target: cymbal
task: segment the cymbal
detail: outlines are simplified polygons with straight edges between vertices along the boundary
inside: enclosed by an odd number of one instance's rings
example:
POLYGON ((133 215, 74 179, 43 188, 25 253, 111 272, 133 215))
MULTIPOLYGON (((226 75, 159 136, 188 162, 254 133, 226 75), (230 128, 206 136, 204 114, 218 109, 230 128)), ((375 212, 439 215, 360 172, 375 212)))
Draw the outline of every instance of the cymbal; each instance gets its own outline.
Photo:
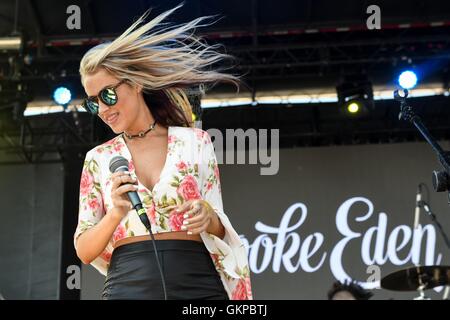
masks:
POLYGON ((450 266, 437 266, 424 266, 412 267, 402 270, 397 271, 388 275, 381 280, 381 287, 388 290, 399 291, 414 291, 419 290, 422 284, 422 291, 436 287, 450 284, 450 266))

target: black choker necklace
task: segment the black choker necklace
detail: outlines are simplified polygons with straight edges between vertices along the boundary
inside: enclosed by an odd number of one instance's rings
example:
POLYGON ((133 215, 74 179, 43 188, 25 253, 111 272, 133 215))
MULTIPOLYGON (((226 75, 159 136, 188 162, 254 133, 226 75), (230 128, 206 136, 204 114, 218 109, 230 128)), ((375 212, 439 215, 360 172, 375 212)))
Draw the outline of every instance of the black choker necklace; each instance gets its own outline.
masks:
POLYGON ((152 125, 151 125, 149 129, 144 132, 142 131, 135 135, 129 135, 125 132, 122 133, 129 139, 138 138, 136 137, 142 138, 155 128, 156 124, 156 119, 152 125))

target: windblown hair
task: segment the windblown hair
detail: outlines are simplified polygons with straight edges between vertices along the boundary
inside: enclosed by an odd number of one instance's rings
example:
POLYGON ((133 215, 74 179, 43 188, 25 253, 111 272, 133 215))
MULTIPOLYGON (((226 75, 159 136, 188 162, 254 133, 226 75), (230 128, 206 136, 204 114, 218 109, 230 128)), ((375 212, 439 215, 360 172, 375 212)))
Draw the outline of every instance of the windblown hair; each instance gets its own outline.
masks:
POLYGON ((144 99, 156 121, 162 125, 194 126, 192 119, 192 107, 188 98, 189 91, 196 87, 201 89, 196 93, 204 93, 206 86, 212 87, 219 82, 227 82, 235 85, 239 89, 240 77, 221 72, 225 67, 213 69, 212 65, 224 59, 234 58, 230 55, 216 52, 218 44, 210 45, 203 43, 202 39, 188 32, 198 27, 207 26, 200 23, 211 16, 200 17, 187 23, 176 26, 167 26, 167 23, 161 23, 164 19, 184 4, 182 3, 175 7, 161 14, 149 22, 142 25, 150 10, 145 13, 114 41, 100 44, 90 49, 82 58, 79 70, 83 87, 86 75, 94 73, 103 68, 119 79, 126 79, 132 84, 142 86, 144 99))

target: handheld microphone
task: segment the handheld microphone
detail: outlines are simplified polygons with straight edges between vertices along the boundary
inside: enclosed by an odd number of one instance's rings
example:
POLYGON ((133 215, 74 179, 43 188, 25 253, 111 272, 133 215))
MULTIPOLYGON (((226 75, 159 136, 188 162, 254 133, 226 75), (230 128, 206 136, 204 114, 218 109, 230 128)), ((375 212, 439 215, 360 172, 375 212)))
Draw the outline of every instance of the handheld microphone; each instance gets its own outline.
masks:
POLYGON ((422 194, 421 185, 419 185, 418 188, 416 198, 415 216, 414 223, 414 229, 417 229, 419 225, 420 217, 420 209, 422 198, 422 194))
MULTIPOLYGON (((133 207, 137 212, 141 221, 147 229, 151 232, 151 225, 146 213, 146 211, 142 204, 142 203, 136 191, 128 191, 127 194, 131 202, 133 207)), ((120 172, 118 171, 125 172, 129 171, 127 159, 121 156, 115 156, 110 160, 109 167, 111 173, 120 172)))
MULTIPOLYGON (((161 278, 164 296, 164 300, 167 300, 167 292, 165 283, 165 279, 159 259, 158 252, 153 234, 151 229, 151 225, 141 201, 136 191, 128 191, 127 193, 130 200, 134 208, 137 212, 141 221, 149 232, 151 237, 154 250, 156 254, 156 259, 161 278)), ((129 171, 127 159, 121 156, 114 156, 110 161, 109 168, 110 172, 114 173, 120 171, 124 172, 129 171)))

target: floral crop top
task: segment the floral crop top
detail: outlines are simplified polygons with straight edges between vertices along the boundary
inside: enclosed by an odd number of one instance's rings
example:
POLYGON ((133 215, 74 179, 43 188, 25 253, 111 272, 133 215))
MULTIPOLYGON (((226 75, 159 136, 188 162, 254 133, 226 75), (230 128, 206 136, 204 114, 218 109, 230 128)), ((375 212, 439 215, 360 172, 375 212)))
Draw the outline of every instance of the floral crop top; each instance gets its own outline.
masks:
MULTIPOLYGON (((220 276, 225 289, 230 299, 235 300, 253 299, 252 294, 247 253, 243 243, 231 224, 223 209, 219 172, 213 145, 209 135, 205 130, 194 128, 168 126, 168 144, 166 160, 159 179, 151 191, 138 181, 138 193, 151 223, 153 234, 180 230, 183 223, 183 212, 176 214, 173 207, 191 199, 204 199, 213 207, 225 229, 225 235, 223 239, 204 231, 200 235, 220 276)), ((122 135, 118 136, 88 151, 85 159, 80 182, 79 212, 78 225, 74 235, 74 244, 76 248, 76 239, 85 231, 97 224, 112 206, 111 191, 111 174, 109 170, 109 161, 113 156, 120 155, 129 160, 129 174, 137 180, 131 155, 122 135)), ((106 276, 113 249, 113 244, 120 239, 129 237, 149 234, 133 208, 121 221, 105 249, 91 264, 101 273, 106 276)))

